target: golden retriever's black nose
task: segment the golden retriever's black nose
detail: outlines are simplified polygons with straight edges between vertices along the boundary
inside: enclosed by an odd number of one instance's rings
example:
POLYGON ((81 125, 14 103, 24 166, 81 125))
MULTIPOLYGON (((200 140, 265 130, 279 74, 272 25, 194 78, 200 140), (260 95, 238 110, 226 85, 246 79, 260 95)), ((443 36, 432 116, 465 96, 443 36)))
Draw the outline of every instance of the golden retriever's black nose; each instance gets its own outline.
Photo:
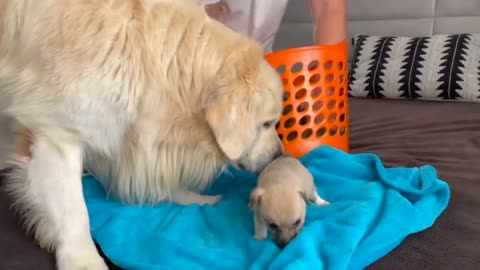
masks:
POLYGON ((276 151, 273 157, 273 159, 276 159, 283 155, 285 153, 281 150, 277 150, 279 151, 276 151))
POLYGON ((242 163, 238 163, 238 166, 240 170, 246 170, 246 166, 242 163))

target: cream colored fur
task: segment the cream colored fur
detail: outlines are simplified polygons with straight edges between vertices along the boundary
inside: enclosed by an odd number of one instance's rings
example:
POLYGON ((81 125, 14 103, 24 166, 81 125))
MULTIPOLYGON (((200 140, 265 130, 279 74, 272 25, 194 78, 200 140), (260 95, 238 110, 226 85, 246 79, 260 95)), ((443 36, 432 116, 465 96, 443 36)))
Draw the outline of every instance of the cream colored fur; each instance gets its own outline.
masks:
POLYGON ((300 232, 304 225, 306 210, 306 206, 311 204, 311 202, 319 206, 324 206, 330 204, 320 197, 317 192, 312 175, 297 159, 287 154, 285 154, 271 162, 262 172, 259 176, 257 186, 251 193, 249 205, 254 212, 255 237, 258 241, 267 238, 268 230, 272 233, 273 239, 279 247, 283 248, 300 232))
POLYGON ((33 233, 41 246, 55 251, 59 270, 107 269, 90 236, 88 214, 82 194, 81 178, 82 170, 86 169, 102 181, 109 193, 127 203, 150 204, 168 201, 184 204, 215 204, 222 196, 205 196, 199 194, 228 162, 252 172, 260 171, 283 150, 274 128, 280 114, 282 85, 274 70, 265 62, 259 45, 210 19, 195 1, 174 0, 0 0, 0 96, 9 104, 5 112, 16 120, 21 130, 12 163, 14 167, 9 187, 25 220, 27 229, 33 233))

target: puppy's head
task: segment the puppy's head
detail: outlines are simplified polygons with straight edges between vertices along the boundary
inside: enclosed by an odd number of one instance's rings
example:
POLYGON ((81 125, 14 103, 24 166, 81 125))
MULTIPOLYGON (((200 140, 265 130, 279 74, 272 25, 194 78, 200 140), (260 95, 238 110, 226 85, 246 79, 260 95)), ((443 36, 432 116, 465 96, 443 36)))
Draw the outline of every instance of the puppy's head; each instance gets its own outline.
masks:
POLYGON ((275 242, 280 248, 284 248, 300 231, 303 227, 305 218, 306 209, 306 205, 310 203, 306 196, 303 192, 291 187, 287 185, 277 185, 266 188, 258 187, 252 191, 250 198, 249 206, 264 222, 271 233, 275 242))
POLYGON ((250 44, 228 55, 217 74, 213 88, 207 96, 206 109, 206 119, 212 131, 219 146, 223 152, 233 164, 242 169, 253 172, 258 173, 272 160, 283 153, 283 148, 276 132, 275 126, 280 116, 282 107, 282 84, 278 75, 263 58, 262 49, 258 46, 250 44))

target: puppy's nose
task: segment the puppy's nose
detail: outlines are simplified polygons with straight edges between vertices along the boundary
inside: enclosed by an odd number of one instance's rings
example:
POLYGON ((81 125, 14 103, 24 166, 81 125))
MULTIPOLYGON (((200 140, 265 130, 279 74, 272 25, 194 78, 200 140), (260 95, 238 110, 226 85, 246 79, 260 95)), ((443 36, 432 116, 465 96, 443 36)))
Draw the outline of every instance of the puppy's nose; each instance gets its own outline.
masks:
POLYGON ((285 248, 285 247, 288 243, 288 241, 284 240, 278 240, 277 242, 276 240, 276 245, 281 249, 285 248))

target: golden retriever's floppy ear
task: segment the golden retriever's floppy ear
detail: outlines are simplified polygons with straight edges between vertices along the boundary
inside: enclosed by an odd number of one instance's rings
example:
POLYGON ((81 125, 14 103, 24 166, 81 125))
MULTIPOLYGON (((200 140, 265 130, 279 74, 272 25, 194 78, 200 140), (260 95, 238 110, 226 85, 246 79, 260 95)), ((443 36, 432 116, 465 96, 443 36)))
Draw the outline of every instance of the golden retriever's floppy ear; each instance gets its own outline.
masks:
POLYGON ((238 160, 254 141, 256 134, 256 124, 254 120, 254 113, 250 102, 247 97, 238 97, 233 93, 229 95, 226 94, 215 97, 208 103, 206 110, 206 118, 209 125, 212 130, 217 142, 222 150, 229 159, 233 161, 238 160))
POLYGON ((261 197, 264 192, 264 189, 262 188, 257 187, 251 192, 250 197, 249 204, 248 204, 250 209, 253 211, 261 202, 261 197))
POLYGON ((206 119, 216 138, 217 142, 222 150, 229 159, 233 161, 238 160, 254 141, 257 131, 255 116, 255 96, 253 88, 255 88, 255 77, 263 57, 261 47, 256 43, 250 41, 243 37, 239 37, 240 41, 237 42, 235 48, 231 48, 226 55, 222 55, 223 60, 219 69, 215 76, 214 84, 207 95, 205 101, 206 115, 206 119))

